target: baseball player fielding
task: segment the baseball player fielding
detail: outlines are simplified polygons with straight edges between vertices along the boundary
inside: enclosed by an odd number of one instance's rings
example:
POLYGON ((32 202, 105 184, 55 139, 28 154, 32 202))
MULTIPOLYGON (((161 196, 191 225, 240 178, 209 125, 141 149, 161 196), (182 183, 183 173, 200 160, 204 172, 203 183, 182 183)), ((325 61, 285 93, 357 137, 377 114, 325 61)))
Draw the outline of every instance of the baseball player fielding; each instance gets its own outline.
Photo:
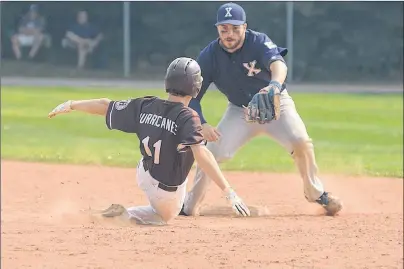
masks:
MULTIPOLYGON (((197 61, 200 65, 203 78, 203 82, 201 90, 197 96, 191 100, 190 105, 200 116, 202 124, 202 133, 208 142, 207 147, 213 154, 218 162, 223 162, 233 157, 240 147, 259 134, 264 133, 281 145, 292 157, 299 171, 303 184, 303 192, 308 202, 317 203, 323 207, 328 215, 335 215, 343 208, 340 199, 326 191, 318 175, 313 143, 289 93, 285 80, 287 76, 287 67, 283 57, 287 55, 287 49, 277 46, 266 34, 248 29, 246 21, 246 13, 240 5, 233 3, 229 3, 221 5, 217 12, 217 26, 218 38, 209 43, 200 53, 197 61), (200 103, 211 82, 215 84, 219 91, 225 95, 229 102, 227 109, 216 128, 210 125, 204 117, 200 103)), ((209 176, 198 166, 193 186, 187 196, 181 215, 197 215, 210 183, 209 176)))

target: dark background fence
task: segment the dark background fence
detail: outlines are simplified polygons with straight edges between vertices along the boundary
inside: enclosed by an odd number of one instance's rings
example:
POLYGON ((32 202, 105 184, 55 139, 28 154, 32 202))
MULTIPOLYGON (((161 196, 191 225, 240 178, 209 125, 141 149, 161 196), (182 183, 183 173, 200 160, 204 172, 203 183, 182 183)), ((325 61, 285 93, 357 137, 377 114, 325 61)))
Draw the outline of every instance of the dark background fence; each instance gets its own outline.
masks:
MULTIPOLYGON (((400 82, 403 78, 403 2, 294 2, 294 53, 293 58, 294 80, 298 82, 400 82)), ((171 59, 181 56, 197 57, 200 50, 209 42, 217 37, 215 26, 216 10, 223 2, 131 2, 130 7, 131 58, 132 74, 145 74, 149 72, 162 73, 171 59)), ((68 25, 75 21, 75 13, 82 8, 89 12, 90 20, 99 25, 106 37, 105 46, 108 62, 106 69, 122 74, 123 40, 123 2, 38 2, 40 13, 47 19, 47 31, 52 37, 52 46, 48 52, 51 56, 42 60, 54 67, 67 65, 65 52, 60 44, 68 25)), ((246 11, 249 28, 264 32, 279 46, 286 46, 286 2, 238 2, 246 11)), ((10 32, 15 29, 17 21, 33 2, 1 2, 1 57, 8 63, 13 61, 10 39, 10 32)))

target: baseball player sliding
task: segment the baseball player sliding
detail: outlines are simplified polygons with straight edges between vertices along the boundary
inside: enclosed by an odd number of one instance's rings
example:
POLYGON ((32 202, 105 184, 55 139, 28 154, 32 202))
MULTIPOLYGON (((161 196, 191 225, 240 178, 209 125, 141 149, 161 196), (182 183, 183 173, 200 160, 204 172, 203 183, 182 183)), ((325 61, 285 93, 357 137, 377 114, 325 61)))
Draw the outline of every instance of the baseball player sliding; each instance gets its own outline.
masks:
POLYGON ((232 189, 220 170, 212 154, 206 147, 206 142, 203 137, 201 123, 197 114, 187 106, 191 99, 199 93, 203 81, 198 63, 191 58, 176 58, 168 67, 165 79, 166 92, 168 92, 168 99, 164 100, 151 96, 121 101, 112 101, 106 98, 74 101, 70 100, 59 105, 48 114, 49 118, 64 113, 68 113, 74 110, 106 117, 106 127, 124 132, 136 134, 139 138, 142 157, 137 166, 137 179, 139 187, 144 191, 150 203, 148 206, 137 206, 126 208, 118 204, 113 204, 103 212, 103 216, 108 217, 120 216, 135 221, 139 224, 164 225, 178 215, 184 202, 186 192, 187 176, 195 160, 200 168, 215 182, 224 193, 236 214, 243 216, 249 216, 250 212, 248 208, 232 189))
MULTIPOLYGON (((197 60, 201 68, 203 79, 202 87, 197 97, 191 100, 190 105, 200 116, 202 124, 202 133, 209 143, 207 147, 213 154, 218 162, 222 162, 233 157, 237 150, 250 139, 261 133, 265 133, 281 145, 291 154, 303 180, 305 198, 310 202, 315 202, 323 206, 329 215, 334 215, 342 209, 342 203, 338 198, 325 191, 322 183, 317 174, 317 168, 312 141, 301 118, 296 110, 294 102, 287 91, 285 81, 287 74, 287 67, 283 58, 287 53, 287 49, 279 47, 265 34, 247 29, 246 14, 242 7, 234 3, 228 3, 221 6, 217 12, 217 21, 216 25, 219 37, 207 45, 201 52, 197 60), (216 129, 208 124, 203 115, 200 102, 211 82, 215 84, 220 91, 226 96, 229 102, 227 109, 216 129)), ((179 215, 198 215, 200 207, 210 182, 209 176, 198 165, 193 187, 187 195, 183 208, 179 215)))

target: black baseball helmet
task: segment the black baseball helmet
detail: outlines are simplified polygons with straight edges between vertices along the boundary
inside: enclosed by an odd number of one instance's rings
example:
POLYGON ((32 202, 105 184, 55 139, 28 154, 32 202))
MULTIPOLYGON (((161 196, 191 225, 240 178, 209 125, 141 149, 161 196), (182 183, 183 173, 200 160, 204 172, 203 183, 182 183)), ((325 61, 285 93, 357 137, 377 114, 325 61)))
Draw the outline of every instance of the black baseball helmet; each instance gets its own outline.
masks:
POLYGON ((165 84, 166 92, 174 95, 181 96, 189 96, 196 97, 201 89, 203 79, 201 75, 201 70, 199 64, 194 60, 190 58, 184 57, 180 57, 171 62, 167 70, 165 78, 165 84))

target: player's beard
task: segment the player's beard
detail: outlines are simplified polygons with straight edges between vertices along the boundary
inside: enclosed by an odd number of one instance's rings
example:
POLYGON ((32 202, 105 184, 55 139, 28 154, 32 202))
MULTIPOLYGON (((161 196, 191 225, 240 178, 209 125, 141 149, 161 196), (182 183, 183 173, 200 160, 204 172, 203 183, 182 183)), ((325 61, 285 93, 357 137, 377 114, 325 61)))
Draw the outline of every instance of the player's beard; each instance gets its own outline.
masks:
POLYGON ((228 45, 228 41, 227 43, 226 40, 221 40, 221 45, 227 50, 233 50, 239 46, 241 44, 242 40, 241 38, 238 40, 231 40, 235 43, 232 45, 228 45))

